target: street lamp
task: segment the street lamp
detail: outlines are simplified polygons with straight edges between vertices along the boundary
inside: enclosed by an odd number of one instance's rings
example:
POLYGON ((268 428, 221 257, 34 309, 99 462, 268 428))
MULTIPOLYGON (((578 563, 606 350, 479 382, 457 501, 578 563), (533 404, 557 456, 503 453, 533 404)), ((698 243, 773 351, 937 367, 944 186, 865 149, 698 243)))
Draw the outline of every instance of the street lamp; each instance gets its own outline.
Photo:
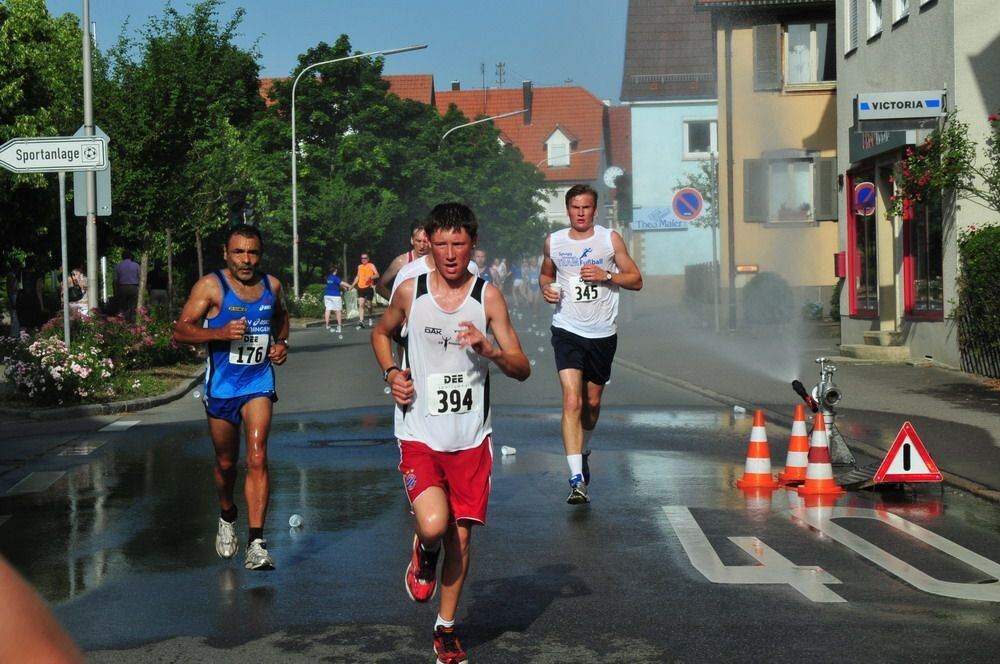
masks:
POLYGON ((297 161, 296 122, 295 97, 297 85, 301 77, 309 70, 319 66, 370 56, 384 56, 427 48, 427 44, 422 44, 393 49, 375 51, 357 54, 311 64, 304 68, 296 77, 293 83, 291 115, 292 173, 292 210, 293 278, 294 294, 297 299, 300 294, 299 282, 298 255, 299 240, 297 229, 297 161))
MULTIPOLYGON (((566 157, 588 153, 604 151, 604 147, 596 147, 568 153, 566 157)), ((535 166, 535 168, 539 168, 542 164, 550 160, 550 157, 546 157, 538 162, 535 166)))
POLYGON ((483 118, 456 126, 450 129, 443 135, 439 141, 439 148, 444 139, 451 133, 461 128, 475 125, 497 119, 509 117, 520 114, 526 113, 529 109, 521 109, 519 110, 510 112, 494 116, 483 118))

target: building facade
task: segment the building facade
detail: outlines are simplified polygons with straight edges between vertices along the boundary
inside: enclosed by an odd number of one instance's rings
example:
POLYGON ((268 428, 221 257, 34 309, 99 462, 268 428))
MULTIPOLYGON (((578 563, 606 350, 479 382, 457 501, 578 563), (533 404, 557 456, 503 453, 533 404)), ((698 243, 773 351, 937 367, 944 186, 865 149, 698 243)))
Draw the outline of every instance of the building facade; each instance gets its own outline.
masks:
POLYGON ((990 0, 841 0, 837 1, 839 174, 845 185, 838 240, 843 257, 845 284, 841 294, 841 335, 845 353, 916 359, 929 358, 956 367, 961 365, 956 324, 952 316, 957 301, 958 239, 963 230, 976 225, 1000 223, 997 213, 971 201, 957 200, 946 191, 936 203, 907 206, 902 217, 886 215, 895 191, 894 176, 907 150, 923 143, 926 136, 950 114, 969 125, 969 137, 980 144, 989 131, 987 116, 1000 108, 1000 4, 990 0), (876 123, 857 121, 855 108, 858 95, 942 92, 941 117, 928 123, 904 116, 876 123), (873 193, 870 206, 862 196, 873 193))

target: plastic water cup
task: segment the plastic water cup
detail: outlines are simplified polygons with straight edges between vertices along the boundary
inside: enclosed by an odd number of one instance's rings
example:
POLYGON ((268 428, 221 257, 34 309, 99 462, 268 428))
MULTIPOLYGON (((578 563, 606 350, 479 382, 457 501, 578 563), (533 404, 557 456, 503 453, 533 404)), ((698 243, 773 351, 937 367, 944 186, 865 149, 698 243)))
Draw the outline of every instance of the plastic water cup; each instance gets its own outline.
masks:
POLYGON ((534 366, 536 365, 536 361, 535 359, 531 359, 530 362, 530 366, 534 366))
POLYGON ((544 347, 538 347, 538 352, 540 353, 544 353, 544 347))
POLYGON ((298 528, 302 526, 303 520, 300 514, 295 513, 290 516, 288 522, 290 527, 294 528, 298 528))
POLYGON ((384 388, 384 393, 388 395, 391 394, 391 388, 387 386, 387 387, 384 388))
POLYGON ((501 446, 501 454, 504 456, 510 456, 516 454, 516 448, 509 446, 503 445, 505 446, 501 446))
POLYGON ((200 392, 196 390, 192 393, 193 398, 198 399, 200 396, 200 392))
POLYGON ((556 292, 558 297, 561 299, 562 293, 562 288, 561 284, 557 282, 554 282, 548 287, 552 290, 556 292))

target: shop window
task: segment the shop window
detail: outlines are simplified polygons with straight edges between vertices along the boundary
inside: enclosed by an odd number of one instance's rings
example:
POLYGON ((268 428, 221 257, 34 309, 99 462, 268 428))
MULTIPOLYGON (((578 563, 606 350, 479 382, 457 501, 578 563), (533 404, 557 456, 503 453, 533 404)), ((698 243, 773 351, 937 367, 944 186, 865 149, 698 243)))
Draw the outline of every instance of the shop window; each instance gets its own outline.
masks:
MULTIPOLYGON (((877 270, 878 266, 877 235, 878 211, 872 210, 870 214, 860 214, 849 201, 848 226, 849 294, 850 314, 857 317, 875 317, 878 313, 878 287, 877 270)), ((847 191, 849 200, 856 185, 861 183, 874 181, 874 174, 869 172, 851 177, 847 191)))
POLYGON ((940 199, 927 203, 917 203, 905 209, 904 224, 904 266, 905 300, 907 315, 919 318, 943 319, 943 251, 942 206, 940 199))

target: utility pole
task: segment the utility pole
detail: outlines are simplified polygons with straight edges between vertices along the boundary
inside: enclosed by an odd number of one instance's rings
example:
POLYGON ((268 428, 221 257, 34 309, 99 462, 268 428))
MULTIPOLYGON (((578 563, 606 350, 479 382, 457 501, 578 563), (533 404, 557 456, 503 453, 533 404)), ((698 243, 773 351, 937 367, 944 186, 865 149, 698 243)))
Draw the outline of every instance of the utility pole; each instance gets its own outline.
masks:
MULTIPOLYGON (((96 196, 96 175, 94 171, 85 172, 87 204, 86 209, 86 245, 88 289, 87 294, 88 307, 92 311, 96 311, 98 306, 98 269, 96 196)), ((84 126, 85 137, 95 136, 95 127, 93 113, 91 38, 90 25, 89 0, 83 0, 83 13, 82 17, 83 37, 82 49, 83 53, 83 80, 84 126)))

